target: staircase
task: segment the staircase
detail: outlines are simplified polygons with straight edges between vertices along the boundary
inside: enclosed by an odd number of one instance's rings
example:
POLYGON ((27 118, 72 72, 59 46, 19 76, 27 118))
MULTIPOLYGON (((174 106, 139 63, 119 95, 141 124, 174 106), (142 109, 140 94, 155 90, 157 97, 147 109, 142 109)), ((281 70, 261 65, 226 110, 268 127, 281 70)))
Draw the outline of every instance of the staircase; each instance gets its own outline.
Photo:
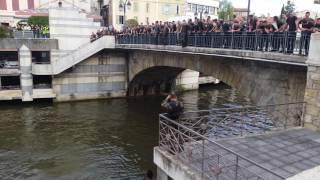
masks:
POLYGON ((56 75, 61 73, 71 67, 85 60, 95 54, 104 49, 114 49, 115 47, 115 37, 113 36, 104 36, 99 39, 91 43, 88 43, 81 46, 77 49, 65 55, 60 56, 59 58, 53 59, 52 58, 51 64, 33 64, 32 67, 32 73, 35 75, 56 75))

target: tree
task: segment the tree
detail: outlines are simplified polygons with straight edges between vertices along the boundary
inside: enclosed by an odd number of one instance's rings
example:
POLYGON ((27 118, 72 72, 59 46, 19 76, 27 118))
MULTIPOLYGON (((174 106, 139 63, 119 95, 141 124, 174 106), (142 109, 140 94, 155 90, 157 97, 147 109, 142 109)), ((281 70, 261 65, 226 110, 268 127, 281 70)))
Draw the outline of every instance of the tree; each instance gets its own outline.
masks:
POLYGON ((139 25, 136 19, 128 19, 126 22, 126 26, 130 28, 131 28, 135 27, 139 25))
POLYGON ((38 26, 41 28, 42 27, 48 27, 49 25, 49 20, 48 16, 31 16, 30 18, 29 16, 27 23, 28 21, 28 23, 31 27, 38 26))
POLYGON ((4 38, 8 37, 9 33, 9 32, 8 28, 5 27, 0 25, 0 38, 4 38))
POLYGON ((290 12, 294 12, 295 10, 295 3, 289 0, 288 0, 286 6, 285 4, 284 10, 285 14, 288 14, 290 12))
POLYGON ((284 4, 283 4, 280 15, 280 18, 282 18, 282 15, 286 14, 285 9, 285 8, 284 4))
POLYGON ((231 19, 233 17, 234 13, 234 8, 232 4, 232 3, 227 0, 223 0, 220 4, 219 11, 218 15, 220 19, 227 20, 231 19))

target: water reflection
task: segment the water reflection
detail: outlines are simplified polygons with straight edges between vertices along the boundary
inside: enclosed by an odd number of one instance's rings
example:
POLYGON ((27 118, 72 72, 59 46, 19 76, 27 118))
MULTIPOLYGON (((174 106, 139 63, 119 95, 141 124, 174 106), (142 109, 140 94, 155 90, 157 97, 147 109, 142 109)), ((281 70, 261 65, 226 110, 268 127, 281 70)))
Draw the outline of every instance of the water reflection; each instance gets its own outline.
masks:
MULTIPOLYGON (((80 102, 60 103, 54 104, 50 103, 14 104, 0 104, 0 179, 116 179, 141 179, 145 170, 155 168, 152 162, 152 155, 153 147, 157 145, 158 137, 158 115, 161 110, 159 105, 163 97, 153 96, 155 97, 147 97, 80 102)), ((198 91, 192 91, 179 94, 180 98, 184 101, 187 110, 205 109, 220 106, 235 106, 241 104, 250 104, 247 98, 239 96, 238 92, 226 86, 205 86, 198 91)))

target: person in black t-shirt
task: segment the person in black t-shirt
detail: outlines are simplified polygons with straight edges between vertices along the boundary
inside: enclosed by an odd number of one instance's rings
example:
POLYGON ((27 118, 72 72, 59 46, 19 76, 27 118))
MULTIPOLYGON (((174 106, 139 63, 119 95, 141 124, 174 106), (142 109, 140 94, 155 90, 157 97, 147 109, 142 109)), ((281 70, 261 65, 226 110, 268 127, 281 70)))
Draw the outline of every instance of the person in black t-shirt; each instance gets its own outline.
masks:
POLYGON ((319 17, 316 21, 314 28, 314 32, 320 32, 320 19, 319 17))
POLYGON ((188 44, 188 37, 189 25, 185 22, 187 21, 183 20, 181 29, 181 41, 182 47, 186 47, 188 44))
POLYGON ((306 12, 305 17, 301 20, 300 20, 298 24, 299 24, 299 28, 301 31, 301 36, 299 52, 300 56, 302 53, 302 49, 305 48, 305 55, 308 55, 309 47, 310 42, 311 34, 313 31, 313 30, 315 23, 313 19, 311 18, 310 17, 310 12, 306 12))
POLYGON ((287 17, 286 24, 286 29, 288 29, 288 32, 286 37, 287 39, 287 45, 286 50, 287 48, 287 53, 292 54, 294 49, 296 38, 296 33, 298 25, 298 18, 292 13, 294 12, 289 12, 288 19, 287 17))

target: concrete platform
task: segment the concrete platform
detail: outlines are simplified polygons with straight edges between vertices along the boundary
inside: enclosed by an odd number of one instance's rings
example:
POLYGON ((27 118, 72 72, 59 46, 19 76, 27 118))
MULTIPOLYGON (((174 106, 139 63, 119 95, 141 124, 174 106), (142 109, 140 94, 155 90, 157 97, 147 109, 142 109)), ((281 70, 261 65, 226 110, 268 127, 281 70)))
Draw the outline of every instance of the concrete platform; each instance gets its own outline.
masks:
MULTIPOLYGON (((239 160, 239 164, 242 168, 241 172, 243 176, 238 176, 238 179, 258 179, 256 175, 265 180, 287 179, 288 180, 320 180, 320 132, 316 132, 305 128, 295 128, 288 130, 276 131, 261 135, 224 139, 214 141, 247 159, 256 163, 261 167, 256 166, 241 158, 239 160), (262 167, 269 171, 266 171, 260 168, 262 167)), ((236 179, 235 172, 232 165, 234 158, 234 154, 206 141, 205 142, 206 149, 203 151, 201 143, 192 142, 187 142, 183 145, 185 151, 175 155, 170 154, 161 148, 154 148, 154 161, 158 168, 158 172, 161 172, 161 177, 169 176, 178 180, 199 179, 203 180, 207 179, 232 180, 236 179), (203 176, 200 170, 207 166, 212 166, 211 171, 205 171, 203 176), (215 167, 222 167, 220 172, 214 175, 215 167), (220 161, 219 165, 214 165, 217 163, 216 158, 219 153, 220 161), (202 158, 201 153, 206 157, 204 164, 201 163, 202 158)))
MULTIPOLYGON (((286 178, 292 177, 301 173, 307 170, 310 172, 303 174, 312 176, 312 180, 320 179, 320 173, 316 167, 320 165, 320 133, 303 128, 296 128, 294 129, 255 136, 221 140, 217 142, 239 154, 280 175, 286 178), (315 171, 310 171, 313 167, 315 171)), ((299 179, 305 179, 301 175, 299 179)))

